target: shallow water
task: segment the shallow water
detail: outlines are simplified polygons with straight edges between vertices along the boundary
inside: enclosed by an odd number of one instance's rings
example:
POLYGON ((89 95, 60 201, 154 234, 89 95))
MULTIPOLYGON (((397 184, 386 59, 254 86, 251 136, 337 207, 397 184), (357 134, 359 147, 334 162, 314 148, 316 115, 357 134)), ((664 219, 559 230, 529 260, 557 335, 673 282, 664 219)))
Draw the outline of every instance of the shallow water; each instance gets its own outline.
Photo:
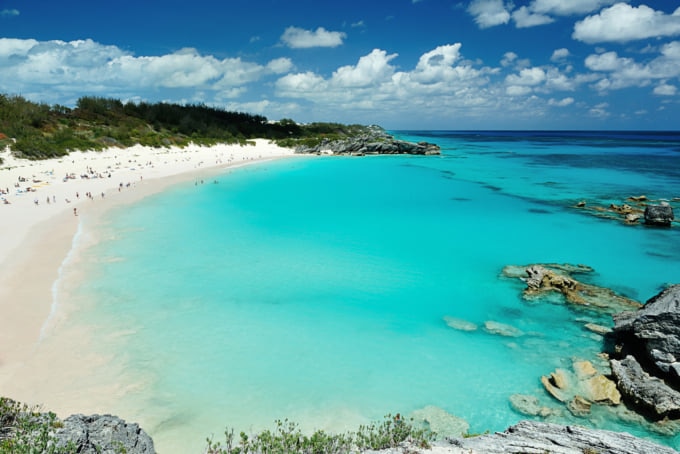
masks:
MULTIPOLYGON (((93 328, 92 348, 115 365, 114 379, 130 385, 111 411, 141 422, 164 452, 199 452, 210 433, 219 438, 225 426, 247 431, 272 427, 275 419, 290 418, 306 429, 347 430, 390 413, 407 413, 433 404, 470 422, 472 432, 501 430, 525 417, 511 410, 507 397, 514 393, 534 394, 551 406, 538 378, 579 358, 591 359, 600 349, 602 341, 575 321, 579 317, 610 325, 609 318, 549 303, 528 303, 521 299, 522 282, 499 277, 504 265, 538 263, 584 263, 597 271, 581 278, 642 301, 657 293, 663 284, 678 281, 677 257, 680 252, 680 230, 632 227, 593 217, 572 207, 579 200, 609 205, 643 193, 652 198, 680 197, 679 136, 563 134, 405 132, 398 137, 439 143, 443 154, 438 157, 388 156, 356 158, 330 157, 276 161, 227 171, 212 184, 183 184, 141 202, 110 211, 101 225, 83 225, 99 241, 79 252, 70 272, 79 276, 64 279, 64 287, 78 287, 67 296, 73 324, 93 328), (453 330, 443 321, 448 315, 482 325, 488 319, 512 325, 527 334, 516 338, 453 330)), ((678 448, 678 440, 646 433, 643 429, 598 417, 572 421, 649 436, 678 448)))

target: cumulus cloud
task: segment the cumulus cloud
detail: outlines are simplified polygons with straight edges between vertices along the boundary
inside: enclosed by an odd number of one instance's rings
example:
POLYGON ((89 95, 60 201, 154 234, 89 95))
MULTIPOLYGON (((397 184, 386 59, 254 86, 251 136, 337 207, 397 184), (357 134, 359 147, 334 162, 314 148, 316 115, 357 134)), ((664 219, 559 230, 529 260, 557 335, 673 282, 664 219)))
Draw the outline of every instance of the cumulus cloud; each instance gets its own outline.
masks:
POLYGON ((610 116, 610 113, 608 111, 609 104, 605 102, 606 103, 602 103, 598 104, 590 109, 589 112, 590 115, 597 118, 605 118, 610 116))
MULTIPOLYGON (((43 41, 0 38, 0 69, 4 75, 0 82, 0 92, 25 93, 40 89, 47 93, 57 93, 61 96, 73 95, 77 97, 87 93, 123 97, 125 93, 138 93, 146 91, 164 89, 173 90, 190 89, 194 91, 200 90, 234 96, 242 93, 247 85, 269 75, 285 73, 292 68, 292 61, 284 58, 274 60, 265 65, 244 61, 238 58, 218 59, 209 55, 201 55, 196 49, 188 48, 160 56, 136 56, 115 46, 106 46, 91 40, 65 41, 43 41)), ((54 101, 65 102, 61 99, 54 101)))
POLYGON ((655 95, 666 96, 672 96, 676 95, 677 91, 677 87, 673 85, 668 84, 666 81, 662 81, 661 83, 654 88, 653 92, 655 95))
POLYGON ((470 4, 467 11, 473 16, 475 21, 480 28, 487 28, 508 23, 511 17, 510 13, 504 4, 502 0, 473 0, 470 4))
POLYGON ((591 15, 576 23, 574 27, 573 38, 587 43, 610 42, 625 42, 649 38, 674 36, 680 34, 680 8, 676 9, 672 14, 668 15, 661 11, 657 11, 645 5, 636 7, 623 3, 618 3, 603 10, 599 14, 591 15))
POLYGON ((361 57, 356 66, 344 66, 337 69, 332 76, 332 81, 336 86, 345 87, 363 87, 379 83, 388 78, 393 74, 394 68, 388 63, 398 55, 396 54, 388 55, 386 51, 378 49, 374 49, 370 54, 361 57))
POLYGON ((571 105, 575 102, 574 98, 571 97, 567 97, 560 100, 557 100, 553 98, 551 98, 548 102, 549 105, 559 107, 565 107, 571 105))
POLYGON ((506 77, 506 82, 508 85, 523 86, 534 86, 543 83, 546 79, 546 74, 544 70, 538 67, 534 67, 521 70, 518 74, 511 74, 506 77))
POLYGON ((549 16, 543 14, 539 14, 531 12, 529 8, 525 6, 523 6, 516 10, 512 14, 512 18, 518 28, 525 28, 543 25, 548 24, 554 22, 554 19, 549 16))
POLYGON ((439 46, 421 55, 415 67, 408 71, 398 71, 392 62, 398 56, 376 48, 370 53, 360 58, 356 64, 340 67, 327 78, 312 72, 289 74, 276 81, 276 91, 279 96, 305 99, 320 106, 347 109, 357 112, 367 110, 380 109, 382 117, 407 108, 429 112, 446 112, 449 116, 452 109, 465 107, 475 109, 496 102, 497 97, 485 92, 489 74, 493 73, 493 68, 476 68, 462 58, 460 53, 461 45, 457 43, 439 46))
POLYGON ((16 9, 2 9, 4 10, 0 10, 0 17, 12 17, 20 15, 20 11, 16 9))
POLYGON ((538 14, 546 14, 564 16, 582 14, 586 14, 598 10, 603 7, 612 4, 620 0, 533 0, 530 5, 531 11, 538 14))
POLYGON ((318 28, 314 31, 307 30, 295 27, 288 27, 281 37, 281 41, 290 48, 303 48, 326 47, 336 47, 342 45, 346 35, 344 32, 339 32, 329 31, 322 27, 318 28))
POLYGON ((606 77, 599 81, 596 87, 599 91, 618 89, 634 86, 646 86, 655 81, 680 77, 680 41, 674 41, 661 47, 659 56, 645 63, 640 63, 629 57, 621 57, 615 52, 607 52, 588 56, 585 61, 585 66, 592 71, 606 73, 606 77))
POLYGON ((561 49, 556 49, 553 53, 551 57, 551 61, 556 62, 562 61, 568 57, 569 57, 570 53, 568 49, 564 48, 559 48, 561 49))
POLYGON ((511 51, 504 53, 502 60, 501 61, 501 65, 505 67, 509 66, 513 64, 513 62, 517 60, 518 56, 517 54, 511 51))

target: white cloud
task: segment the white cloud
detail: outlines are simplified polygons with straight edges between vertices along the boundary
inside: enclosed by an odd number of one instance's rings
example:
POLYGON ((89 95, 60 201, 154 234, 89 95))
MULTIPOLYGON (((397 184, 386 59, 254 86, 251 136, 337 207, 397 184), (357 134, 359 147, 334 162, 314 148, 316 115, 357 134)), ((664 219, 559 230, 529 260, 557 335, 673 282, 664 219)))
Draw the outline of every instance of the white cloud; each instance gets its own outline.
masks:
POLYGON ((518 57, 519 56, 515 53, 510 51, 505 53, 502 60, 501 61, 501 65, 505 67, 510 66, 518 57))
POLYGON ((473 0, 470 4, 467 11, 473 16, 475 21, 481 29, 509 23, 510 17, 511 17, 510 13, 504 4, 502 0, 473 0))
POLYGON ((523 6, 513 12, 512 17, 515 23, 517 28, 526 28, 548 24, 554 22, 554 19, 549 16, 543 14, 539 14, 531 12, 526 6, 523 6))
POLYGON ((421 55, 415 67, 409 71, 399 71, 390 63, 398 57, 378 48, 360 58, 357 64, 340 67, 329 78, 310 72, 286 75, 276 82, 276 95, 305 99, 322 108, 331 110, 344 109, 355 112, 379 109, 383 117, 409 109, 415 111, 450 115, 453 109, 478 109, 496 102, 498 97, 484 91, 489 82, 488 75, 495 71, 491 68, 474 68, 471 63, 461 58, 460 43, 440 46, 421 55))
POLYGON ((543 69, 536 67, 523 69, 517 74, 519 75, 513 74, 506 76, 506 83, 511 86, 535 86, 543 83, 546 79, 546 74, 543 69))
POLYGON ((680 7, 669 16, 661 11, 656 11, 644 4, 636 7, 623 3, 618 3, 605 9, 598 14, 592 15, 576 23, 574 27, 573 38, 587 43, 610 42, 624 42, 649 38, 674 36, 680 34, 680 7))
POLYGON ((665 80, 658 85, 654 88, 653 92, 655 95, 668 96, 673 96, 677 94, 677 87, 673 85, 669 85, 665 80))
POLYGON ((661 47, 659 56, 645 63, 640 63, 631 58, 621 57, 615 52, 608 52, 601 54, 594 54, 587 57, 585 61, 585 66, 592 71, 607 73, 606 79, 599 82, 596 88, 599 90, 618 89, 634 86, 646 86, 657 80, 670 79, 680 77, 680 41, 674 41, 661 47))
POLYGON ((534 13, 543 14, 547 14, 563 16, 582 14, 586 14, 612 4, 620 0, 535 0, 530 4, 530 8, 534 13))
POLYGON ((532 92, 532 88, 524 86, 511 85, 506 87, 506 93, 510 96, 525 96, 532 92))
POLYGON ((282 74, 288 72, 292 70, 294 66, 292 62, 289 58, 279 58, 269 62, 267 65, 268 70, 275 74, 282 74))
POLYGON ((562 61, 563 60, 570 56, 570 53, 568 49, 564 48, 559 48, 561 49, 556 49, 553 53, 551 57, 551 61, 556 62, 562 61))
POLYGON ((609 104, 605 102, 606 103, 602 103, 598 104, 590 109, 589 112, 590 115, 597 118, 606 118, 610 116, 610 114, 608 111, 609 104))
POLYGON ((344 66, 337 69, 333 74, 332 81, 336 86, 345 87, 363 87, 382 82, 393 74, 394 68, 388 63, 398 55, 396 54, 388 55, 385 50, 374 49, 370 54, 361 57, 356 66, 344 66))
POLYGON ((0 10, 0 17, 11 17, 20 15, 20 11, 16 9, 2 9, 4 10, 0 10))
POLYGON ((289 47, 294 48, 334 47, 342 45, 346 35, 344 32, 339 32, 329 31, 322 27, 318 28, 314 31, 307 30, 295 27, 288 27, 281 37, 281 41, 289 47))
POLYGON ((236 59, 218 59, 209 55, 201 55, 197 50, 189 48, 172 53, 158 56, 135 56, 115 46, 102 45, 91 40, 65 42, 10 39, 2 38, 0 42, 0 66, 3 76, 0 80, 0 92, 23 93, 40 90, 45 98, 60 96, 54 102, 64 103, 64 98, 79 97, 85 94, 97 94, 123 98, 141 93, 162 90, 186 90, 210 92, 220 96, 234 97, 244 92, 246 86, 268 75, 284 73, 293 67, 289 59, 276 59, 263 66, 259 64, 236 59))
POLYGON ((570 97, 567 97, 560 100, 558 100, 551 98, 548 102, 549 105, 559 107, 565 107, 571 105, 575 102, 574 98, 570 97))

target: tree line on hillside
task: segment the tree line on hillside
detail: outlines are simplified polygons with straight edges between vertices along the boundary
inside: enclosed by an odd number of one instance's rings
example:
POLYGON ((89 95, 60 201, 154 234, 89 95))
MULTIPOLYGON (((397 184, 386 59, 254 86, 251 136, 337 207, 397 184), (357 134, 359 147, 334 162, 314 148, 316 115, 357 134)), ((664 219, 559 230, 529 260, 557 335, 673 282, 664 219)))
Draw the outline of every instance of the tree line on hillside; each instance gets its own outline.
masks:
POLYGON ((248 139, 263 138, 273 140, 283 146, 292 147, 301 144, 310 145, 325 138, 332 139, 353 136, 365 132, 367 128, 359 125, 346 125, 335 123, 298 124, 290 118, 271 123, 264 116, 226 110, 201 104, 184 105, 171 103, 123 102, 119 100, 101 97, 81 97, 74 108, 58 105, 31 102, 22 97, 0 94, 0 150, 8 145, 16 156, 31 159, 43 159, 62 156, 77 150, 100 150, 111 147, 127 147, 139 144, 152 147, 185 146, 191 143, 202 145, 212 145, 218 143, 245 143, 248 139))

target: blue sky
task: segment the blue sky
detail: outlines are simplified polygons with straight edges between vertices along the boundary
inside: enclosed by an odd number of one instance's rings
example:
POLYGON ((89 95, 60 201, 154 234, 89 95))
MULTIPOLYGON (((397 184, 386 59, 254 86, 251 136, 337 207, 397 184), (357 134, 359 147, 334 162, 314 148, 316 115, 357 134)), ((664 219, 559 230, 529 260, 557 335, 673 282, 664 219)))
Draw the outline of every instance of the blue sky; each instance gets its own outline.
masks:
POLYGON ((92 1, 0 0, 0 93, 19 94, 33 101, 72 106, 80 96, 100 96, 132 101, 199 103, 263 115, 270 119, 291 118, 299 122, 326 121, 380 125, 392 129, 678 129, 680 112, 680 2, 676 0, 619 1, 613 0, 396 0, 382 1, 240 0, 92 1))

